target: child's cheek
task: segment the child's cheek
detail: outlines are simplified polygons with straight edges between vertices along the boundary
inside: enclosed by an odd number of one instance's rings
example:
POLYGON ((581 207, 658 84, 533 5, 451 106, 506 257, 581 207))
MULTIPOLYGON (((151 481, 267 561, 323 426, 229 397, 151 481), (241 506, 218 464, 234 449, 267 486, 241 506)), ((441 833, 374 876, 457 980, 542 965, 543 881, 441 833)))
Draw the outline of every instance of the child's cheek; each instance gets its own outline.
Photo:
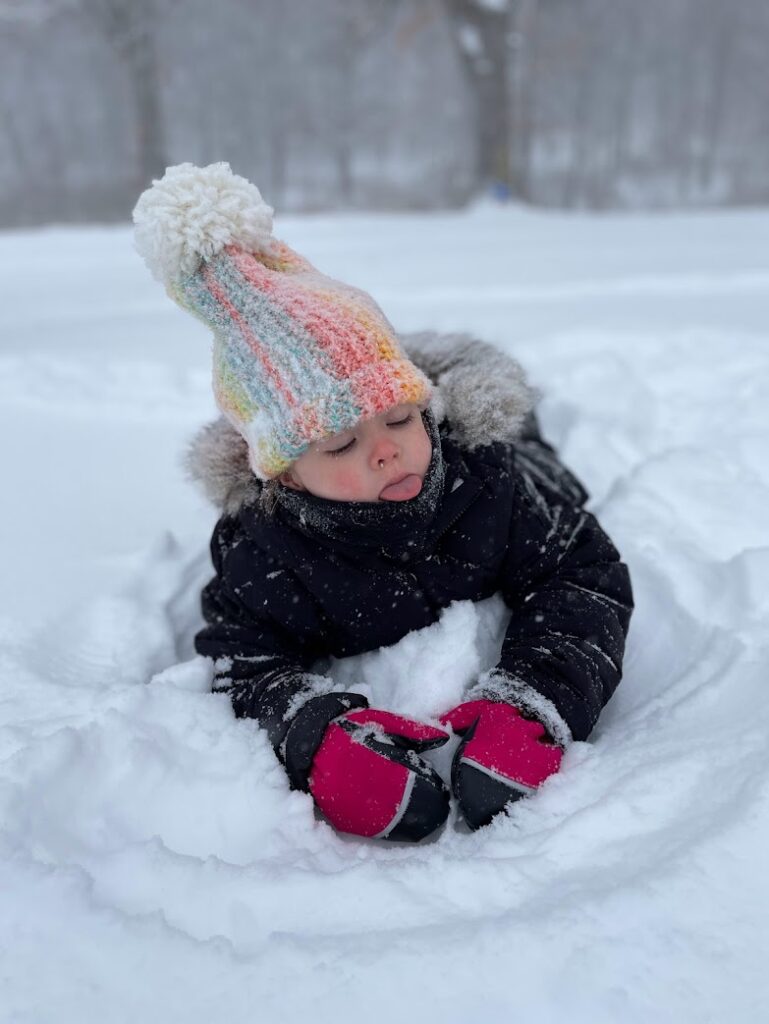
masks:
POLYGON ((338 498, 342 500, 355 500, 360 494, 362 485, 361 480, 360 473, 353 469, 341 467, 334 471, 333 476, 333 484, 335 492, 338 498))

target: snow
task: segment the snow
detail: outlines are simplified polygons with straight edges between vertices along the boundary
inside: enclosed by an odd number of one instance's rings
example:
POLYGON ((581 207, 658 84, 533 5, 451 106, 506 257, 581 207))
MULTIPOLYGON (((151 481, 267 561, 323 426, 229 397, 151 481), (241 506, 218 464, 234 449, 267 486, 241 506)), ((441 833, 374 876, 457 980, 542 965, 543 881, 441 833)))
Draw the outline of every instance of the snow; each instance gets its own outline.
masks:
MULTIPOLYGON (((412 847, 349 839, 316 819, 308 796, 289 792, 281 769, 254 723, 234 721, 225 697, 208 693, 211 668, 191 651, 214 513, 184 480, 180 457, 186 438, 214 412, 206 331, 171 305, 133 252, 128 228, 43 231, 0 235, 0 432, 4 473, 0 599, 0 967, 3 1022, 322 1022, 364 1016, 374 1024, 399 1014, 427 1021, 649 1022, 763 1021, 769 988, 765 966, 769 887, 764 858, 769 834, 769 634, 769 316, 768 211, 662 216, 575 216, 482 206, 464 215, 308 217, 279 221, 276 231, 328 272, 370 290, 400 329, 469 329, 517 354, 543 392, 544 429, 592 492, 591 504, 631 565, 637 602, 623 682, 590 741, 569 748, 561 774, 488 828, 470 835, 453 822, 435 841, 412 847)), ((448 705, 494 658, 506 614, 500 600, 448 608, 439 623, 393 648, 332 665, 334 676, 403 713, 430 715, 448 705)), ((445 772, 449 753, 434 754, 445 772)))

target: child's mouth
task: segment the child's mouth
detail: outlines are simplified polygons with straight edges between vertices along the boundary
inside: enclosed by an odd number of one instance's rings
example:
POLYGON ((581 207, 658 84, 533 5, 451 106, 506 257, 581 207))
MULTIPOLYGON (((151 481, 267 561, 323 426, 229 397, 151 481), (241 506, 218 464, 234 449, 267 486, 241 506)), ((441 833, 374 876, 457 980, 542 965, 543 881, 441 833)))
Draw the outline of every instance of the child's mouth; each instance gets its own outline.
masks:
POLYGON ((379 496, 380 500, 395 501, 401 501, 408 500, 417 496, 421 490, 422 486, 422 480, 418 474, 407 474, 399 480, 389 484, 381 491, 379 496))

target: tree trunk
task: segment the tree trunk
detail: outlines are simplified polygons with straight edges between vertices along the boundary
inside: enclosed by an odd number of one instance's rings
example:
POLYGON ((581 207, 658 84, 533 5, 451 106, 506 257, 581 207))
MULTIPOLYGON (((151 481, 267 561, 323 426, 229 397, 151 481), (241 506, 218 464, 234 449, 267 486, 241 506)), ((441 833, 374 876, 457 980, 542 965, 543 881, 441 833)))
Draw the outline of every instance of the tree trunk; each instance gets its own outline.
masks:
POLYGON ((137 152, 136 181, 139 188, 146 187, 153 177, 162 175, 166 165, 165 139, 162 120, 159 70, 157 52, 157 11, 155 0, 80 0, 82 8, 100 30, 127 70, 135 105, 136 145, 137 152))
MULTIPOLYGON (((726 98, 733 71, 733 55, 740 26, 739 22, 740 10, 738 5, 724 16, 722 12, 714 31, 713 68, 710 78, 711 90, 705 110, 704 138, 698 163, 698 172, 697 179, 700 190, 715 185, 719 173, 721 138, 727 109, 726 98)), ((726 168, 722 166, 721 170, 725 172, 726 168)))
POLYGON ((510 134, 511 112, 510 79, 510 53, 511 9, 508 3, 493 9, 477 5, 471 0, 443 0, 454 31, 452 35, 466 73, 466 78, 474 99, 477 115, 478 174, 483 184, 500 183, 512 190, 514 185, 511 164, 511 145, 510 134))
POLYGON ((167 163, 160 97, 160 86, 156 48, 152 38, 146 38, 145 44, 133 48, 126 61, 130 76, 136 110, 137 172, 140 187, 147 187, 153 178, 162 176, 167 163))
POLYGON ((536 89, 538 78, 538 55, 537 34, 539 15, 539 0, 518 0, 512 12, 512 31, 515 42, 512 52, 510 91, 511 112, 510 117, 510 174, 513 193, 526 201, 531 201, 534 189, 532 183, 532 156, 535 134, 536 89))

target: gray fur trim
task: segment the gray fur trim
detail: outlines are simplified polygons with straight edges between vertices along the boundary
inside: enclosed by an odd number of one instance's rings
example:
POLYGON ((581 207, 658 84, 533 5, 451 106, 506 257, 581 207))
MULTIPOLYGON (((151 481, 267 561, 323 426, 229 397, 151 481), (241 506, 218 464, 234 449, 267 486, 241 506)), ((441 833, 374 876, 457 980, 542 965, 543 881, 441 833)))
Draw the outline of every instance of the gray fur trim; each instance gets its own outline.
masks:
POLYGON ((480 677, 476 684, 467 693, 466 700, 483 699, 510 704, 525 714, 530 715, 542 724, 556 743, 564 749, 572 743, 571 730, 552 702, 529 684, 517 679, 500 669, 493 669, 480 677))
MULTIPOLYGON (((525 418, 535 405, 538 395, 528 384, 520 364, 491 345, 466 334, 449 334, 427 331, 400 336, 400 340, 408 356, 436 385, 431 406, 438 422, 447 417, 452 427, 452 438, 470 450, 494 442, 514 442, 519 437, 525 418)), ((244 505, 259 500, 263 487, 250 468, 246 441, 223 417, 202 427, 192 440, 185 459, 188 476, 201 485, 206 496, 225 513, 233 515, 244 505)))
POLYGON ((520 435, 525 418, 532 410, 539 396, 527 383, 525 372, 519 363, 490 344, 479 340, 468 334, 443 334, 432 331, 403 335, 400 339, 408 355, 439 388, 446 415, 453 428, 452 437, 469 450, 499 441, 514 442, 520 435))
POLYGON ((234 515, 243 506, 258 500, 262 487, 261 482, 254 475, 249 464, 247 443, 222 415, 200 429, 193 438, 186 452, 184 462, 189 478, 200 484, 207 498, 226 514, 234 515))

